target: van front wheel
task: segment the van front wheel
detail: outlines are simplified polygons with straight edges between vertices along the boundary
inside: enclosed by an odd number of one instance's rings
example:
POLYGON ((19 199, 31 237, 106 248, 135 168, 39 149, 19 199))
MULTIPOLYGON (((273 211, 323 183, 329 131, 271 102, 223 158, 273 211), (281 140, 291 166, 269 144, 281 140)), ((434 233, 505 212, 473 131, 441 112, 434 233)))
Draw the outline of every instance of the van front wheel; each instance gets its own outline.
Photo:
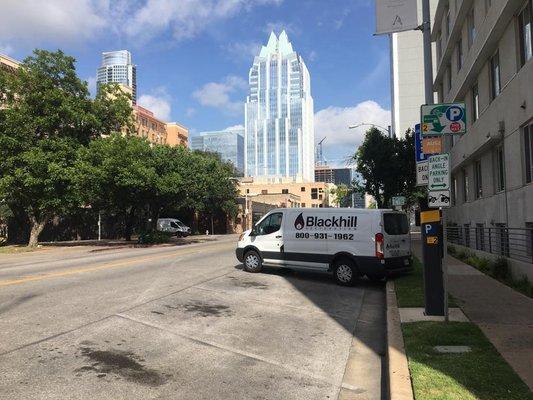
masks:
POLYGON ((344 286, 353 286, 358 275, 354 262, 346 258, 342 258, 335 262, 334 277, 337 283, 344 286))
POLYGON ((259 255, 256 251, 252 250, 250 250, 245 254, 243 262, 245 271, 254 273, 259 272, 261 271, 262 267, 262 261, 259 255))

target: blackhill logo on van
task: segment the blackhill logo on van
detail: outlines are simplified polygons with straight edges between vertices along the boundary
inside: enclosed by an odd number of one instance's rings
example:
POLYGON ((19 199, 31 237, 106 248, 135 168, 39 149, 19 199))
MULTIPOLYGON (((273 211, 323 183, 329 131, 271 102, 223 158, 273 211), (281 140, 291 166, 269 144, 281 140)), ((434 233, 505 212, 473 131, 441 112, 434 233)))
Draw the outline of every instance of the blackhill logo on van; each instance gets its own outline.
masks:
POLYGON ((322 218, 315 216, 307 216, 304 220, 303 213, 300 213, 295 220, 294 225, 295 229, 300 230, 306 227, 310 228, 314 227, 349 228, 355 228, 357 225, 357 216, 339 217, 334 216, 327 218, 322 218))

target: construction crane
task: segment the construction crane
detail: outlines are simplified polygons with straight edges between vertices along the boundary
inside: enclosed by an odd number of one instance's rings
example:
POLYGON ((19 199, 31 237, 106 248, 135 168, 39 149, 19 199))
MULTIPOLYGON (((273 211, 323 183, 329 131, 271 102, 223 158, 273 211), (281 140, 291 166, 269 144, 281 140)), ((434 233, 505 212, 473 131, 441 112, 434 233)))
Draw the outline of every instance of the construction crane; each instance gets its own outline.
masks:
POLYGON ((316 155, 317 159, 317 165, 323 165, 324 161, 323 157, 322 144, 326 138, 325 136, 323 139, 318 142, 317 147, 316 155))

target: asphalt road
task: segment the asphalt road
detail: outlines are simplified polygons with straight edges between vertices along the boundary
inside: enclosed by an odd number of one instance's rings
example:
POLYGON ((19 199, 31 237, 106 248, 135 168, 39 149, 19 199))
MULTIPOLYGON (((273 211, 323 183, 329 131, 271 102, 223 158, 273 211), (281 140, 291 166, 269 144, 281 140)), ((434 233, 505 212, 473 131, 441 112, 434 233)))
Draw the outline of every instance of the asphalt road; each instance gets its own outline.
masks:
POLYGON ((0 399, 344 399, 381 399, 384 343, 384 295, 382 286, 363 282, 352 288, 336 286, 328 275, 288 270, 269 269, 259 275, 243 272, 234 255, 235 235, 212 242, 173 247, 122 249, 94 252, 89 249, 54 249, 19 255, 0 255, 0 399))

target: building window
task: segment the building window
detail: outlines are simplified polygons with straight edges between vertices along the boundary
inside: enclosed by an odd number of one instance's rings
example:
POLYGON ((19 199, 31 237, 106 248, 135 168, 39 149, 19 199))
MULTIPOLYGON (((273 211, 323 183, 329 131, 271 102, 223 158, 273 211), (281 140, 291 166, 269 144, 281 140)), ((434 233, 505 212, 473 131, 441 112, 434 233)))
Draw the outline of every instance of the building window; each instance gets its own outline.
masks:
POLYGON ((498 51, 490 60, 490 67, 491 89, 491 100, 495 99, 501 92, 501 81, 500 70, 499 55, 498 51))
POLYGON ((311 199, 315 199, 314 200, 318 199, 318 189, 316 188, 312 188, 311 191, 311 199))
POLYGON ((457 66, 457 71, 459 71, 462 67, 464 60, 464 56, 462 46, 462 39, 459 39, 457 42, 456 46, 457 66))
POLYGON ((287 189, 282 189, 282 194, 288 194, 289 192, 289 190, 287 189))
POLYGON ((474 7, 473 5, 467 17, 468 40, 468 48, 471 48, 476 36, 475 19, 474 7))
POLYGON ((497 244, 498 248, 498 252, 500 255, 508 257, 509 255, 509 234, 506 223, 497 223, 496 226, 497 244))
POLYGON ((446 71, 447 85, 447 89, 449 93, 451 91, 452 83, 452 76, 451 65, 448 65, 446 71))
POLYGON ((301 203, 301 207, 305 208, 306 207, 306 203, 301 203))
POLYGON ((479 117, 479 93, 478 84, 476 83, 472 88, 472 121, 475 122, 479 117))
POLYGON ((466 247, 470 247, 470 223, 466 223, 462 226, 464 226, 464 244, 466 247))
POLYGON ((533 123, 530 124, 523 127, 524 152, 525 170, 525 179, 526 183, 531 183, 533 180, 533 123))
POLYGON ((520 43, 520 48, 521 64, 522 66, 529 60, 533 57, 533 28, 533 0, 528 0, 525 7, 518 16, 519 27, 520 43))
POLYGON ((439 31, 437 35, 436 44, 436 49, 437 61, 440 61, 442 57, 442 41, 441 32, 439 31))
POLYGON ((449 7, 446 12, 445 22, 446 30, 446 37, 449 37, 451 33, 451 15, 449 7))
POLYGON ((505 172, 503 147, 498 147, 496 150, 495 160, 496 162, 496 175, 497 191, 501 191, 505 190, 505 172))
POLYGON ((474 181, 475 187, 475 198, 477 199, 481 198, 483 194, 482 187, 482 173, 481 160, 477 160, 479 161, 474 162, 474 173, 475 183, 474 181))
POLYGON ((533 222, 527 222, 525 223, 526 231, 526 248, 527 254, 529 257, 533 257, 533 222))
POLYGON ((469 179, 468 174, 466 169, 464 169, 462 170, 463 186, 463 202, 467 202, 469 197, 469 179))
POLYGON ((305 187, 301 187, 301 192, 305 192, 306 190, 306 188, 305 187))
POLYGON ((249 194, 250 193, 250 189, 246 189, 246 193, 249 194))
POLYGON ((268 190, 267 189, 263 189, 262 191, 261 189, 261 194, 265 195, 268 194, 268 190))
POLYGON ((452 185, 451 187, 452 191, 451 196, 452 194, 452 205, 456 205, 457 203, 457 179, 454 175, 452 178, 452 185))

